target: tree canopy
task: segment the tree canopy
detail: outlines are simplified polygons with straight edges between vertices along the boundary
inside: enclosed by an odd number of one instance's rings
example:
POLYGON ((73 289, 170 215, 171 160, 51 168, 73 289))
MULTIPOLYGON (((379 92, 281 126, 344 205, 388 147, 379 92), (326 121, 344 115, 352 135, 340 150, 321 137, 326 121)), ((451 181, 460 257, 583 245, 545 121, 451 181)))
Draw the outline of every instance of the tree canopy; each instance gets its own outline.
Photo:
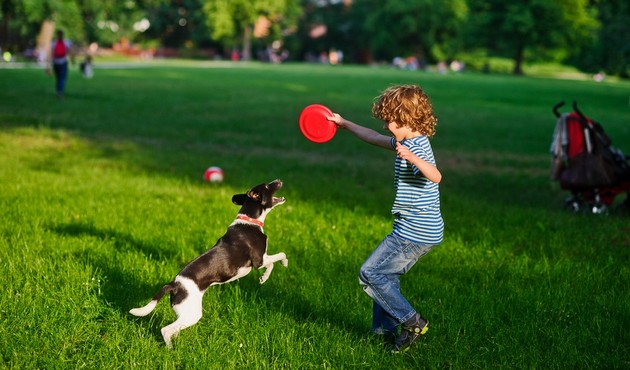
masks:
POLYGON ((282 28, 295 25, 300 14, 300 5, 298 0, 204 0, 203 10, 206 15, 207 24, 211 31, 212 39, 224 41, 229 45, 239 45, 238 39, 241 38, 243 59, 250 60, 251 39, 254 28, 257 24, 262 24, 261 36, 271 35, 279 37, 282 28))
POLYGON ((468 15, 468 8, 466 0, 392 0, 384 3, 377 0, 363 0, 358 2, 369 9, 363 25, 363 30, 372 40, 371 46, 378 55, 387 58, 413 53, 422 57, 428 56, 443 60, 454 56, 461 47, 460 36, 461 29, 468 15))
POLYGON ((136 44, 179 49, 213 48, 224 54, 228 50, 239 49, 243 59, 250 59, 252 49, 281 44, 286 45, 295 61, 333 50, 343 50, 346 62, 366 63, 376 60, 388 61, 397 56, 414 56, 429 63, 464 58, 468 55, 511 58, 514 62, 513 73, 520 74, 526 61, 552 61, 572 64, 586 71, 600 71, 627 76, 630 56, 630 3, 622 0, 315 0, 15 0, 3 0, 0 7, 0 47, 5 50, 19 51, 33 46, 43 21, 52 21, 80 46, 95 42, 101 45, 110 46, 124 39, 136 44))
POLYGON ((500 0, 468 0, 471 7, 470 28, 475 35, 470 40, 473 45, 501 54, 511 56, 514 60, 514 74, 522 74, 522 65, 528 52, 542 54, 554 51, 567 53, 572 48, 577 48, 587 44, 591 39, 595 38, 598 24, 595 14, 595 9, 587 7, 589 0, 565 0, 559 1, 537 0, 515 0, 507 2, 500 0))

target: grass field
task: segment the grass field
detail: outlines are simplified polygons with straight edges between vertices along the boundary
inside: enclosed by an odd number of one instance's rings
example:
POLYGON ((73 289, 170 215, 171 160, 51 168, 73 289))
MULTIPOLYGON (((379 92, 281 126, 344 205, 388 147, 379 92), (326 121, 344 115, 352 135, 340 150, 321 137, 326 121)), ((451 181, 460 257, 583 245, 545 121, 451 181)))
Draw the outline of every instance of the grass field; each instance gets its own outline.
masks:
POLYGON ((549 146, 555 122, 551 109, 556 102, 577 100, 584 112, 602 123, 615 144, 630 153, 630 84, 473 74, 447 75, 373 68, 188 62, 96 68, 94 79, 86 80, 73 68, 64 101, 55 98, 52 78, 35 68, 0 70, 0 367, 21 369, 112 368, 288 369, 543 368, 629 368, 630 364, 630 216, 613 212, 605 216, 569 213, 562 208, 567 193, 549 180, 549 146), (298 131, 297 118, 303 106, 320 102, 354 121, 379 129, 382 124, 370 118, 370 102, 381 90, 394 83, 419 83, 430 94, 440 123, 432 144, 442 173, 441 198, 446 227, 445 242, 421 260, 402 280, 404 294, 433 325, 423 341, 406 354, 391 355, 370 333, 371 301, 360 289, 357 278, 358 267, 391 228, 392 154, 367 145, 343 131, 325 145, 309 143, 298 131), (286 183, 280 193, 288 201, 269 215, 265 226, 271 253, 286 252, 290 267, 277 267, 264 285, 257 284, 258 271, 231 284, 209 288, 204 299, 204 317, 199 324, 180 333, 171 352, 163 346, 159 328, 175 320, 166 298, 149 318, 133 318, 127 310, 145 304, 182 266, 216 242, 239 209, 230 202, 232 195, 278 177, 286 183), (202 182, 203 171, 210 165, 223 167, 226 182, 215 185, 202 182))

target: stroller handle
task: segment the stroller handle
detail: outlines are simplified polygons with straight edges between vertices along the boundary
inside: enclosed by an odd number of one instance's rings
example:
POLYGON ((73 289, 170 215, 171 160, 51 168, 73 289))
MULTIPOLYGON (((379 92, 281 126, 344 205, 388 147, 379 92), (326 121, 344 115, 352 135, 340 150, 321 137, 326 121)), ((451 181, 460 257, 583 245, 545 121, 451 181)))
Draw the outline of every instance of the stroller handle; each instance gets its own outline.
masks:
POLYGON ((588 121, 588 120, 585 115, 581 112, 577 105, 577 102, 574 100, 572 105, 575 112, 586 122, 588 121))
POLYGON ((560 118, 561 115, 558 109, 564 105, 565 103, 566 102, 562 101, 558 103, 553 107, 553 112, 557 118, 560 118))
MULTIPOLYGON (((561 101, 555 105, 552 110, 553 110, 554 115, 558 118, 562 115, 561 114, 558 109, 565 105, 565 101, 561 101)), ((577 102, 574 100, 572 104, 574 112, 578 114, 583 120, 588 121, 586 117, 577 106, 577 102)))

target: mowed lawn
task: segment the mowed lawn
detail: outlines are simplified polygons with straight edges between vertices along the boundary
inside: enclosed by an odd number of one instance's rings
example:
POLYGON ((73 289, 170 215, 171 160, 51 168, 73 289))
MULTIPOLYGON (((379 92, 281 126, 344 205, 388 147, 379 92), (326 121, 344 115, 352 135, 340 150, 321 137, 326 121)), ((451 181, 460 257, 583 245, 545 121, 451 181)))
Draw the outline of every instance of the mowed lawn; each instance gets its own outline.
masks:
POLYGON ((64 101, 56 98, 52 79, 36 68, 0 69, 0 367, 21 369, 112 368, 288 369, 543 368, 628 368, 630 364, 630 215, 613 210, 607 215, 571 214, 562 206, 567 193, 549 179, 549 147, 555 123, 551 108, 559 101, 577 100, 583 112, 602 123, 614 144, 630 154, 630 83, 474 74, 440 74, 354 66, 276 65, 188 62, 117 65, 96 62, 95 78, 84 80, 73 65, 64 101), (360 265, 391 228, 390 206, 393 199, 393 153, 374 148, 341 131, 327 144, 311 144, 298 131, 298 115, 304 106, 318 102, 354 121, 379 130, 383 125, 370 117, 370 103, 385 87, 401 83, 418 83, 430 94, 439 122, 433 146, 442 175, 441 199, 446 228, 444 243, 426 256, 401 280, 404 294, 432 324, 427 336, 407 354, 392 354, 370 333, 371 302, 357 284, 360 265), (286 203, 269 214, 265 226, 270 253, 286 252, 289 268, 278 265, 265 285, 258 285, 259 270, 233 283, 210 288, 204 296, 204 319, 175 338, 173 351, 165 349, 159 329, 175 319, 166 296, 151 316, 139 319, 128 314, 129 309, 143 305, 187 263, 215 243, 239 211, 231 202, 232 195, 277 178, 283 179, 286 203), (222 184, 206 184, 201 177, 208 166, 220 166, 226 173, 222 184))

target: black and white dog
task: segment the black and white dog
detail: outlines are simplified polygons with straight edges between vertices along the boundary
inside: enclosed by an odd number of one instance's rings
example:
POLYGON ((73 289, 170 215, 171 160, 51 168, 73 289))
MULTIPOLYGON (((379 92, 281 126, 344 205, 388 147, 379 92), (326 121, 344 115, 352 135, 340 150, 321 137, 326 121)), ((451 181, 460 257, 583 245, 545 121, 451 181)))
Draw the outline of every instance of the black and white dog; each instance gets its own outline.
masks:
POLYGON ((237 194, 232 197, 233 204, 242 206, 236 218, 228 228, 226 233, 217 241, 216 245, 185 266, 172 282, 163 287, 146 306, 130 310, 131 315, 146 316, 152 311, 165 293, 171 292, 171 305, 177 316, 177 320, 161 329, 162 335, 167 347, 171 348, 171 339, 184 329, 197 323, 202 318, 202 297, 208 287, 233 281, 245 276, 253 269, 265 268, 265 272, 260 278, 260 285, 269 278, 275 263, 280 261, 285 268, 289 264, 284 252, 267 256, 267 237, 263 232, 263 227, 266 216, 273 208, 285 202, 285 197, 278 198, 273 196, 283 185, 281 180, 276 180, 266 184, 261 184, 254 187, 245 194, 237 194))

